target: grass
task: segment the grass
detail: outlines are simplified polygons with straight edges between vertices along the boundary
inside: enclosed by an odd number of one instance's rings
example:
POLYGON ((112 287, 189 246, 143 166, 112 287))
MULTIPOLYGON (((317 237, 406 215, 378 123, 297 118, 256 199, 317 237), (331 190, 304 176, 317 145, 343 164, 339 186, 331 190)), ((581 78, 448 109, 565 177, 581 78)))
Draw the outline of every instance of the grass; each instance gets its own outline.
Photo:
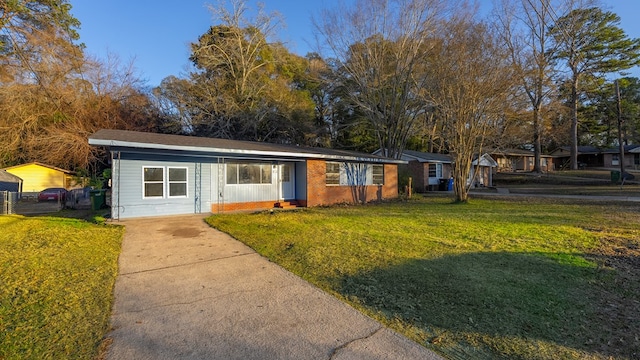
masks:
POLYGON ((99 225, 76 219, 53 217, 0 216, 0 271, 2 278, 0 285, 0 359, 91 359, 97 357, 99 344, 107 331, 113 296, 112 292, 117 272, 117 261, 123 234, 123 228, 112 226, 99 225))
POLYGON ((637 206, 544 201, 474 200, 468 204, 452 204, 448 198, 432 198, 365 206, 342 206, 287 212, 216 215, 206 219, 211 225, 234 236, 270 259, 414 340, 450 358, 469 359, 608 359, 631 359, 640 357, 640 223, 637 206))

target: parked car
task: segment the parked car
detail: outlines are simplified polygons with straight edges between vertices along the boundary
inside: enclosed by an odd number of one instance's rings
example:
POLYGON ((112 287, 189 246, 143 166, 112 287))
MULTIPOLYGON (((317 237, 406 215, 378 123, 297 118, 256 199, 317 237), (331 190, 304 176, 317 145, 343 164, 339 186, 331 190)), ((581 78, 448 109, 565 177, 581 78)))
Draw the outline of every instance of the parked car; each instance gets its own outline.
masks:
POLYGON ((38 201, 60 201, 64 202, 66 197, 67 190, 63 188, 47 188, 39 193, 38 196, 38 201))

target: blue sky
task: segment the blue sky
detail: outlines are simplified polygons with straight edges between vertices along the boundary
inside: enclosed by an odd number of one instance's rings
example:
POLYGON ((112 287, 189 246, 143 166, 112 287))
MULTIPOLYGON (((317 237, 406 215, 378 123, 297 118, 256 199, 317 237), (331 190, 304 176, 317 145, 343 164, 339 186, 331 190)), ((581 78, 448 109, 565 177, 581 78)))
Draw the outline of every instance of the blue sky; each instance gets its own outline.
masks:
MULTIPOLYGON (((149 86, 157 86, 162 79, 170 75, 180 76, 185 73, 189 54, 188 43, 193 42, 212 25, 212 16, 205 5, 217 3, 216 0, 112 0, 105 1, 85 0, 71 0, 73 15, 81 21, 80 41, 84 43, 88 53, 104 58, 107 53, 117 54, 123 62, 133 60, 139 76, 147 81, 149 86)), ((286 26, 279 35, 279 40, 284 41, 291 52, 303 55, 315 48, 311 20, 312 15, 317 16, 322 9, 332 7, 339 0, 262 0, 267 12, 278 11, 283 15, 286 26)), ((630 37, 640 38, 640 0, 604 0, 603 4, 621 17, 621 25, 630 37)), ((255 9, 256 0, 247 0, 248 6, 255 9)), ((632 75, 640 77, 640 68, 632 69, 632 75)), ((491 0, 484 0, 483 3, 490 4, 491 0)))

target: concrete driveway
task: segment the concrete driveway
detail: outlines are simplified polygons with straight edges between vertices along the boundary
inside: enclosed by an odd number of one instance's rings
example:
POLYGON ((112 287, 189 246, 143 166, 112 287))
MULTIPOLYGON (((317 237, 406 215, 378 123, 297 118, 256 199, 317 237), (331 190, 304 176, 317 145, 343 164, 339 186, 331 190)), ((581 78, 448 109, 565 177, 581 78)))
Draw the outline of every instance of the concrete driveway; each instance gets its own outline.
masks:
POLYGON ((249 248, 227 235, 209 227, 203 220, 203 215, 122 221, 126 230, 115 289, 115 301, 112 318, 112 330, 107 336, 113 340, 107 351, 106 359, 364 359, 442 359, 434 353, 388 329, 259 255, 249 248))

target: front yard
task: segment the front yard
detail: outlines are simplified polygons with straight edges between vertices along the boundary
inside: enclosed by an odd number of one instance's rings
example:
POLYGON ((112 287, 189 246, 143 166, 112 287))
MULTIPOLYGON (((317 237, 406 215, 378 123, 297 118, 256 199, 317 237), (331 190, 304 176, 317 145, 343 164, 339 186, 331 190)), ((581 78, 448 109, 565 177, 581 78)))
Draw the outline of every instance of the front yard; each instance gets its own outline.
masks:
POLYGON ((98 354, 101 341, 107 331, 113 297, 112 291, 117 273, 117 262, 124 228, 93 224, 76 219, 12 216, 0 216, 0 309, 0 359, 92 359, 98 354))
POLYGON ((207 220, 211 225, 236 237, 275 262, 418 342, 450 358, 471 359, 505 358, 536 359, 609 359, 631 359, 640 357, 640 205, 576 203, 538 200, 474 200, 469 204, 452 204, 447 198, 429 198, 367 206, 342 206, 286 212, 214 215, 207 220))

